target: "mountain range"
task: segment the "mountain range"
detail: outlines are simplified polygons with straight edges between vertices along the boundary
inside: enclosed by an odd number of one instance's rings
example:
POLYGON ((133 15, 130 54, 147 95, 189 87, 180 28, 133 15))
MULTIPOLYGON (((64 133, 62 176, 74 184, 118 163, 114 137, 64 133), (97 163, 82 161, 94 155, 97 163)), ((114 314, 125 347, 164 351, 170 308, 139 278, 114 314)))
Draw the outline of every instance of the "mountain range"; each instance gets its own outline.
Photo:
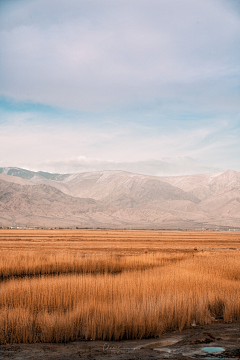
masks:
POLYGON ((40 171, 36 172, 18 168, 0 168, 0 226, 39 227, 76 227, 83 228, 170 229, 197 229, 208 228, 212 229, 235 228, 240 228, 240 172, 230 170, 223 172, 208 174, 181 176, 161 177, 136 174, 123 171, 103 171, 69 174, 54 174, 40 171))

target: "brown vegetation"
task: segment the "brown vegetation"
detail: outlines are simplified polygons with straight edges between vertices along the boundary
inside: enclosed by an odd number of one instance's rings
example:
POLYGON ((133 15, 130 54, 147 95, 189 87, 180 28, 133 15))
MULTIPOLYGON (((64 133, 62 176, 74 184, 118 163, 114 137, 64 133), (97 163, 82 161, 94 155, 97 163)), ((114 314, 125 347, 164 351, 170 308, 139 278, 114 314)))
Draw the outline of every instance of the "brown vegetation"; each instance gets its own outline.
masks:
POLYGON ((0 245, 2 250, 0 256, 1 289, 0 296, 0 343, 27 342, 64 342, 82 339, 129 339, 159 336, 163 332, 190 327, 195 320, 197 324, 207 324, 217 319, 228 322, 240 320, 240 250, 240 233, 188 233, 174 232, 68 231, 14 231, 0 230, 0 245))
POLYGON ((113 274, 120 273, 124 271, 145 270, 155 267, 163 266, 172 262, 180 261, 188 255, 183 253, 166 255, 168 254, 155 255, 151 254, 147 255, 128 256, 114 255, 104 255, 100 256, 92 255, 88 256, 84 255, 64 253, 56 254, 49 254, 41 251, 38 253, 27 253, 22 252, 2 258, 0 262, 0 278, 5 279, 16 277, 43 275, 53 275, 68 274, 72 273, 77 274, 94 274, 101 273, 99 274, 109 273, 113 274))

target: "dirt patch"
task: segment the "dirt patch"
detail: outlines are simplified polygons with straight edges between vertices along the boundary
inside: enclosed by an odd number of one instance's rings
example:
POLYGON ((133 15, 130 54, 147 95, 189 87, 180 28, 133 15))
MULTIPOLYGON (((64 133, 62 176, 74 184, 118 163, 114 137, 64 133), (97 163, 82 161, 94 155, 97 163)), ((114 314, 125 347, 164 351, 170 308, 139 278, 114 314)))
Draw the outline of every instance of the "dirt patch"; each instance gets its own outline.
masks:
POLYGON ((43 344, 39 343, 33 344, 0 345, 0 359, 20 359, 24 360, 45 359, 51 360, 84 359, 93 359, 100 360, 107 359, 111 360, 116 359, 128 360, 169 359, 240 359, 240 323, 228 324, 224 324, 217 322, 215 324, 203 326, 198 326, 185 330, 180 333, 167 333, 156 339, 105 342, 101 341, 83 341, 64 344, 43 344), (220 347, 225 350, 220 353, 212 354, 202 350, 207 347, 220 347))

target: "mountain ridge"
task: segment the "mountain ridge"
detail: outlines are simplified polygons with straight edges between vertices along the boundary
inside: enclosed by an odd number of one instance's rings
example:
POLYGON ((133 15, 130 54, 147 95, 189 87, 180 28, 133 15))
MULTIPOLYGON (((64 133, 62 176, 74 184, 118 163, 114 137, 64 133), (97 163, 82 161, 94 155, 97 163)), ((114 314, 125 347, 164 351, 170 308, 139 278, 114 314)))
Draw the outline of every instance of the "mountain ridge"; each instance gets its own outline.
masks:
POLYGON ((161 177, 139 174, 118 170, 113 170, 68 174, 55 174, 44 172, 36 172, 24 169, 7 167, 9 168, 0 168, 0 226, 16 225, 27 226, 71 227, 78 226, 82 227, 137 228, 204 228, 208 227, 215 228, 235 227, 240 229, 240 173, 232 170, 217 173, 169 177, 161 177), (22 202, 21 212, 19 206, 19 200, 22 202))

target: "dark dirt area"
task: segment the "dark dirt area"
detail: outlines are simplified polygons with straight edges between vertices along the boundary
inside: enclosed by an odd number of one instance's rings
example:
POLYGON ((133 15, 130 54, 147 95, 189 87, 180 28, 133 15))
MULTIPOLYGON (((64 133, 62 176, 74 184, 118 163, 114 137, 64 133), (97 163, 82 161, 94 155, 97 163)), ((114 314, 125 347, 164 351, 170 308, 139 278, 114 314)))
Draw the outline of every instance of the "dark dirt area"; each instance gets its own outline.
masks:
POLYGON ((165 359, 236 359, 240 359, 240 323, 225 324, 218 322, 211 325, 203 326, 196 326, 181 332, 167 333, 156 339, 106 342, 104 341, 83 341, 64 344, 43 343, 29 344, 12 344, 0 345, 0 359, 10 359, 27 360, 42 359, 55 360, 80 359, 85 360, 92 359, 101 360, 106 359, 113 360, 132 360, 165 359))

